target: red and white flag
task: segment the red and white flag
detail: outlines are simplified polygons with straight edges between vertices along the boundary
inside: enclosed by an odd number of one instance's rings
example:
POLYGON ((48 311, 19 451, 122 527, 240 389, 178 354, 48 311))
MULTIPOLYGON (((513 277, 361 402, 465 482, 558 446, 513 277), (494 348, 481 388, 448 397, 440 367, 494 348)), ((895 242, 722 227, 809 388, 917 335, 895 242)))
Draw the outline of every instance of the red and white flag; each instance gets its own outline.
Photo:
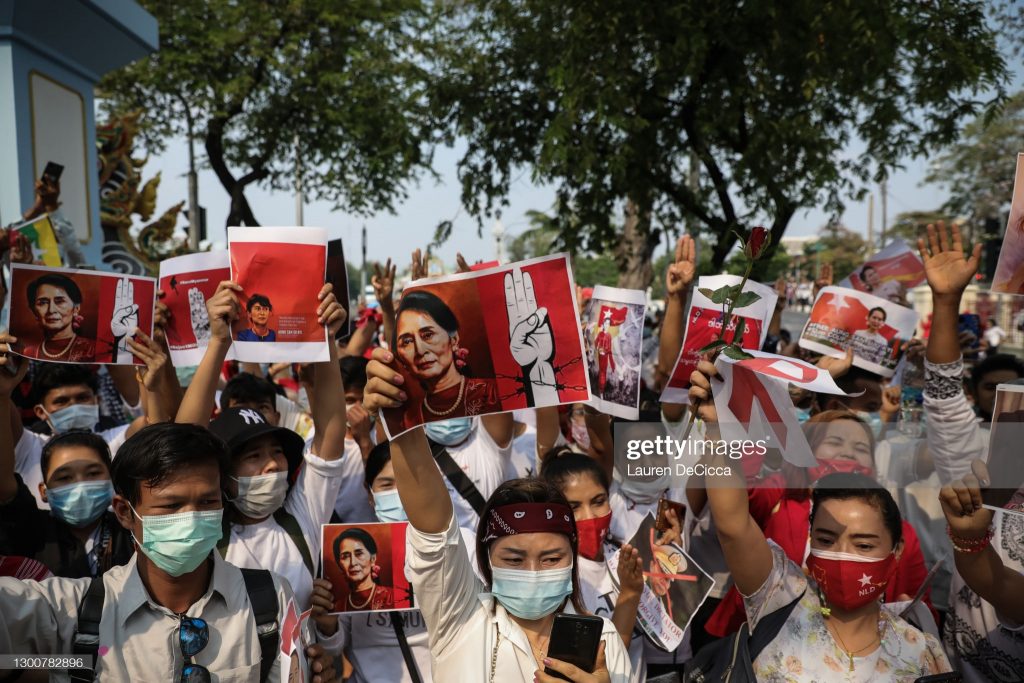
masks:
POLYGON ((797 466, 810 467, 816 465, 816 461, 804 434, 788 392, 788 384, 794 384, 815 392, 845 394, 835 383, 827 371, 797 359, 752 350, 753 358, 735 361, 721 354, 715 363, 722 380, 712 379, 714 399, 722 438, 727 441, 762 441, 765 447, 779 449, 786 460, 797 466))

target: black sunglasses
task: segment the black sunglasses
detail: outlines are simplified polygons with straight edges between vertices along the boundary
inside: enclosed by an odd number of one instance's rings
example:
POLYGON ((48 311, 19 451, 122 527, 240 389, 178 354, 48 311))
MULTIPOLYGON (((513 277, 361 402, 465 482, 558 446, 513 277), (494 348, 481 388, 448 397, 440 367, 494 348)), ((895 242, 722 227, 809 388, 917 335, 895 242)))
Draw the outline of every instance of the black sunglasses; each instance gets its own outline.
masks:
POLYGON ((180 618, 179 633, 179 644, 185 663, 183 667, 180 682, 185 683, 211 683, 210 671, 202 666, 190 661, 207 646, 209 639, 209 627, 203 619, 183 616, 180 618))

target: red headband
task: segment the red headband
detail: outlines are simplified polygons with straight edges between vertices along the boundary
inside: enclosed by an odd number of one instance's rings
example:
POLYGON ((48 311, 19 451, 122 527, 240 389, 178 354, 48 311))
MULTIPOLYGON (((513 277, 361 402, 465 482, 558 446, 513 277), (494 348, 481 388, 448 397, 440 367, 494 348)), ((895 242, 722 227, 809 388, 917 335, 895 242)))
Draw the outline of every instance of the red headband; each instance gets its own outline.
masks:
POLYGON ((542 532, 565 534, 575 543, 577 536, 572 510, 568 506, 558 503, 516 503, 503 505, 492 508, 487 519, 487 529, 483 540, 485 544, 498 538, 511 535, 542 532))

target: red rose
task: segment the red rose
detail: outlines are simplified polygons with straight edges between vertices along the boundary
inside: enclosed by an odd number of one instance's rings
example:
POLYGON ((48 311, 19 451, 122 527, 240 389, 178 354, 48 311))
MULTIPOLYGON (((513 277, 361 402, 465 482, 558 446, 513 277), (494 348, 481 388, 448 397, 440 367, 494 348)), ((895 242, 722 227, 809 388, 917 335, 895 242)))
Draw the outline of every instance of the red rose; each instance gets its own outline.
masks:
POLYGON ((770 230, 762 226, 754 226, 750 232, 750 236, 744 249, 745 254, 752 260, 758 260, 767 248, 770 242, 770 230))

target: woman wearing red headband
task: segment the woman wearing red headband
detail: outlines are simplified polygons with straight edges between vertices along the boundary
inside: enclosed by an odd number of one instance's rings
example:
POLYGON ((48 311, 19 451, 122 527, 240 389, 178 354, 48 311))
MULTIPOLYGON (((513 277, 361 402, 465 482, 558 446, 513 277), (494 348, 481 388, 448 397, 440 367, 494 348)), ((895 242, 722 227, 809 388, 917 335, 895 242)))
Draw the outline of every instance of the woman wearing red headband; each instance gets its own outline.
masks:
MULTIPOLYGON (((452 503, 420 427, 391 440, 392 460, 398 492, 410 523, 407 571, 428 629, 435 681, 530 682, 553 683, 560 680, 544 672, 553 669, 575 683, 627 683, 632 672, 623 644, 613 624, 605 618, 595 672, 590 673, 546 656, 555 612, 583 613, 577 570, 578 539, 573 514, 563 496, 548 483, 531 478, 506 481, 492 494, 481 513, 476 542, 478 567, 490 593, 475 574, 454 517, 452 503)), ((407 398, 391 352, 377 348, 368 367, 364 403, 370 411, 400 406, 407 398)))

